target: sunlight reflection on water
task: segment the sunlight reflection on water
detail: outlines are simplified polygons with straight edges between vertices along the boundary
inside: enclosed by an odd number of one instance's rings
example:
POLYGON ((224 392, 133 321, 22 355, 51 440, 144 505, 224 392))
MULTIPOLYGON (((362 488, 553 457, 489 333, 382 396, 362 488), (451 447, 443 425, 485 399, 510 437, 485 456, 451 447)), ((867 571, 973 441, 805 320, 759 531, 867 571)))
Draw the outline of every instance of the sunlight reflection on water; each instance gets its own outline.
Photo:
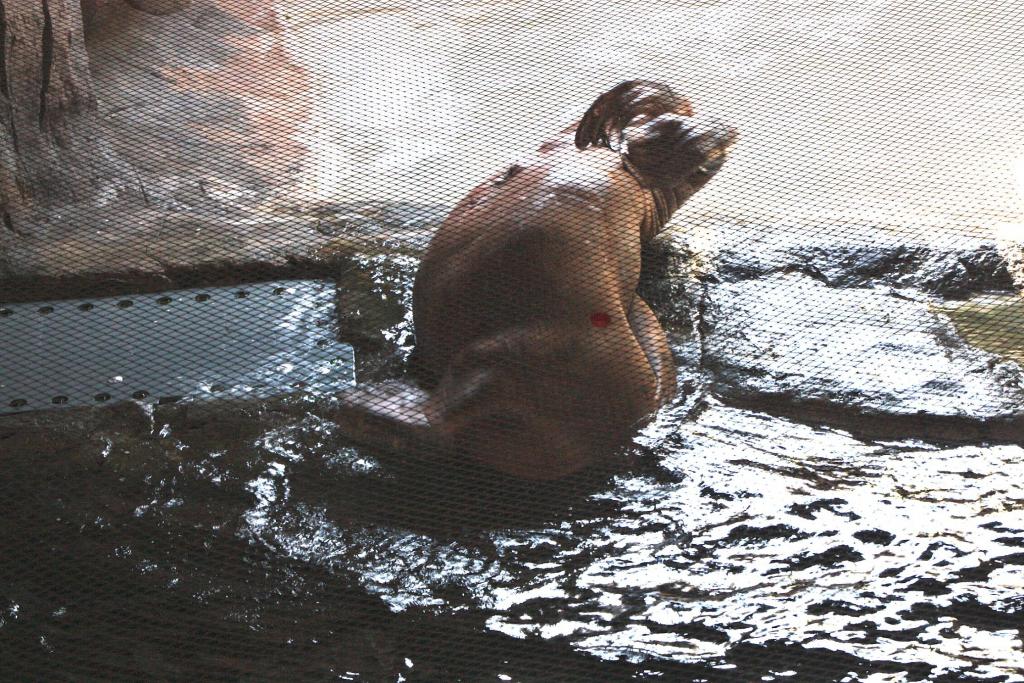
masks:
MULTIPOLYGON (((940 672, 1013 673, 1022 663, 1020 634, 1011 629, 991 629, 969 619, 970 609, 1015 610, 1024 577, 1019 564, 1002 564, 1024 531, 1018 484, 1024 480, 1024 451, 1014 446, 939 448, 916 442, 863 443, 840 431, 810 427, 737 409, 715 407, 689 424, 668 411, 638 439, 673 477, 660 483, 643 474, 622 474, 590 497, 592 510, 521 528, 473 528, 471 511, 461 534, 431 531, 429 520, 403 515, 387 523, 340 525, 344 511, 289 495, 290 471, 278 464, 249 483, 255 497, 243 532, 292 559, 355 573, 362 587, 399 613, 418 608, 457 612, 470 608, 484 611, 490 629, 517 637, 566 638, 579 649, 600 657, 641 662, 650 657, 686 662, 715 661, 739 645, 784 642, 835 651, 876 662, 926 663, 940 672), (275 480, 276 495, 268 491, 268 475, 275 480)), ((291 428, 273 439, 273 456, 296 465, 311 456, 291 428)), ((440 512, 445 503, 433 500, 430 510, 440 512)))

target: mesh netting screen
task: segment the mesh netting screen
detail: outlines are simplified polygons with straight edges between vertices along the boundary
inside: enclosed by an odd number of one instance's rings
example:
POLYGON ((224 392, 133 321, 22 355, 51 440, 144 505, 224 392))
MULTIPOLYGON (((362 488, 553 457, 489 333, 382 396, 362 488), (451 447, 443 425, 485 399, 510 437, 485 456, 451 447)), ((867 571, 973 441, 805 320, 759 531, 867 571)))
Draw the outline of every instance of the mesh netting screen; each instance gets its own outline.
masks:
POLYGON ((324 0, 0 0, 0 657, 0 677, 12 680, 409 680, 1024 681, 1024 6, 1008 0, 791 0, 395 2, 324 0))

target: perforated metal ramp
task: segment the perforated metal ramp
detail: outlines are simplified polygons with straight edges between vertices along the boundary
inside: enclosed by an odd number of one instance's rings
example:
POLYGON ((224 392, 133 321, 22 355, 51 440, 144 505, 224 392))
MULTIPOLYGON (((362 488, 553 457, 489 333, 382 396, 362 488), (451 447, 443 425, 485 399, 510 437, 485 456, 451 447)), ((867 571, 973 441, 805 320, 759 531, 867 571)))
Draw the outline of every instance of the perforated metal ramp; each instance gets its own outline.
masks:
POLYGON ((354 353, 351 347, 336 341, 333 283, 306 280, 262 283, 244 286, 181 290, 135 296, 0 305, 0 413, 134 399, 150 402, 172 401, 184 397, 211 397, 221 395, 268 396, 307 387, 330 389, 354 382, 354 353))

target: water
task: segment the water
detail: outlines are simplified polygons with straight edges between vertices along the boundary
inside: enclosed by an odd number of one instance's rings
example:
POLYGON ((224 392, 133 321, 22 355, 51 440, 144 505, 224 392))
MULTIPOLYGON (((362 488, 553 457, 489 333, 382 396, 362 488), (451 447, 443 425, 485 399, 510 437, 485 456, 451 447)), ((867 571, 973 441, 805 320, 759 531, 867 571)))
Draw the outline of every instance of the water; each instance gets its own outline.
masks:
MULTIPOLYGON (((454 468, 354 449, 325 418, 325 397, 309 392, 276 399, 79 408, 8 416, 0 425, 5 465, 0 480, 0 515, 17 523, 0 525, 0 652, 14 677, 338 678, 344 680, 613 680, 633 677, 675 680, 1022 680, 1024 665, 1020 625, 1024 596, 1024 448, 982 443, 952 447, 915 440, 869 443, 839 431, 730 407, 695 393, 665 411, 614 464, 564 482, 528 486, 469 468, 454 468)), ((411 344, 408 291, 416 260, 404 255, 369 255, 340 277, 343 295, 363 291, 358 304, 340 308, 364 379, 401 375, 411 344), (368 281, 373 285, 357 291, 343 284, 368 281)), ((702 380, 691 364, 695 345, 682 330, 670 330, 690 387, 702 380)))
POLYGON ((767 232, 782 218, 862 220, 919 240, 951 235, 1024 240, 1024 93, 1018 85, 1024 75, 1017 37, 1024 22, 1019 4, 1005 0, 854 0, 844 3, 756 0, 611 0, 557 5, 543 0, 467 0, 445 3, 417 0, 326 3, 315 0, 196 0, 192 12, 155 21, 122 12, 89 42, 102 114, 124 143, 120 152, 150 174, 153 196, 176 210, 212 202, 228 213, 245 207, 263 218, 341 201, 411 201, 452 206, 470 187, 578 118, 597 95, 624 78, 662 79, 692 98, 698 110, 717 115, 742 133, 730 163, 674 221, 714 244, 722 217, 763 225, 767 232), (124 69, 125 54, 140 69, 124 69))
POLYGON ((1024 364, 1024 298, 1014 294, 990 294, 980 296, 968 301, 947 303, 943 308, 953 320, 961 334, 974 345, 1024 364))
POLYGON ((1013 445, 943 448, 919 442, 865 443, 838 432, 713 404, 692 422, 668 411, 638 439, 639 455, 621 469, 545 489, 487 484, 470 474, 385 462, 346 446, 329 423, 307 414, 301 401, 254 419, 241 408, 172 409, 140 421, 123 416, 96 427, 65 423, 64 430, 1 432, 7 461, 0 487, 4 519, 19 521, 2 527, 0 640, 16 675, 60 670, 70 675, 271 676, 357 672, 359 680, 398 680, 407 659, 424 679, 492 680, 499 674, 541 681, 529 667, 562 665, 566 676, 586 678, 595 658, 618 663, 604 670, 609 677, 630 670, 749 680, 1019 680, 1024 673, 1019 614, 1024 607, 1024 450, 1013 445), (454 655, 463 639, 478 649, 454 655))
POLYGON ((834 4, 759 0, 652 2, 625 0, 559 6, 542 1, 361 3, 330 9, 306 0, 279 2, 279 47, 308 78, 309 120, 296 135, 310 150, 295 192, 306 197, 392 198, 454 201, 485 176, 573 121, 599 93, 625 78, 662 79, 692 97, 698 109, 714 112, 742 132, 732 159, 717 179, 682 212, 676 223, 700 225, 709 213, 770 223, 777 216, 861 218, 896 225, 905 231, 987 234, 996 229, 1010 230, 1018 240, 1024 199, 1020 189, 1024 131, 1018 114, 1024 104, 1017 42, 1010 38, 1024 23, 1019 6, 1002 0, 976 0, 968 4, 919 0, 863 0, 834 4))

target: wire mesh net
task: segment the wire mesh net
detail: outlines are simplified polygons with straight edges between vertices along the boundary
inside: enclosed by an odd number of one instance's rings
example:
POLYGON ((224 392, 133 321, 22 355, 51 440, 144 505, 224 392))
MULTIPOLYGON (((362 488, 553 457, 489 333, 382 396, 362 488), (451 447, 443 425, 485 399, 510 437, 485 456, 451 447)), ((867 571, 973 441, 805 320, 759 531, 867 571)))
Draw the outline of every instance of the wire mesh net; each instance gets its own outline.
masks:
POLYGON ((0 453, 0 667, 9 679, 639 680, 1018 680, 1024 676, 1024 510, 1024 47, 1024 7, 1001 0, 591 2, 401 2, 301 0, 0 0, 0 453))

